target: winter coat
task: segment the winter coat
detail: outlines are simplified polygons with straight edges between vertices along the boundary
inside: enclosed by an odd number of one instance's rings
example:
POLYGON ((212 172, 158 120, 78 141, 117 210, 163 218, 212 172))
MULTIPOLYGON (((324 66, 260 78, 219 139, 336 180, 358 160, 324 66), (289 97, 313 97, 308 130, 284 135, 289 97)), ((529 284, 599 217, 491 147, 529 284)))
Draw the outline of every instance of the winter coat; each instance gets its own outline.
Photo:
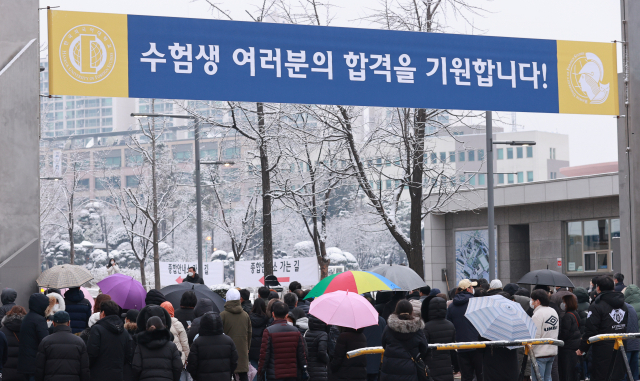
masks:
POLYGON ((300 308, 294 305, 288 305, 290 312, 296 319, 296 320, 301 318, 306 317, 306 313, 300 308))
POLYGON ((300 330, 301 334, 303 334, 308 330, 309 326, 309 318, 307 317, 303 317, 298 319, 297 319, 295 323, 295 326, 300 330))
POLYGON ((249 315, 251 315, 252 305, 251 301, 242 301, 241 304, 243 310, 249 315))
POLYGON ((586 289, 581 287, 576 287, 574 290, 574 295, 576 295, 578 306, 577 312, 580 319, 579 324, 580 322, 580 330, 583 334, 586 326, 587 311, 590 305, 589 295, 586 289))
MULTIPOLYGON (((636 313, 640 313, 640 288, 633 284, 628 286, 624 292, 625 300, 626 304, 627 303, 634 307, 636 313)), ((638 322, 640 326, 640 316, 638 322)))
MULTIPOLYGON (((535 339, 558 339, 559 329, 559 318, 557 312, 551 307, 544 306, 540 305, 534 309, 534 312, 532 318, 533 322, 536 327, 535 339)), ((538 345, 531 348, 537 358, 557 355, 559 347, 551 345, 538 345)))
MULTIPOLYGON (((363 328, 363 333, 367 339, 367 347, 381 346, 382 340, 382 335, 387 324, 385 320, 380 316, 378 316, 378 323, 379 324, 363 328)), ((370 355, 366 355, 367 361, 367 374, 378 374, 381 362, 381 354, 372 354, 370 355)))
POLYGON ((127 331, 125 331, 123 322, 118 315, 111 315, 101 319, 91 327, 87 344, 87 349, 90 362, 91 372, 91 381, 98 381, 102 380, 107 381, 119 380, 123 378, 123 371, 125 363, 130 363, 132 355, 132 339, 127 331))
POLYGON ((178 349, 181 353, 181 359, 184 364, 189 354, 189 350, 190 350, 186 331, 180 322, 175 317, 171 317, 172 322, 170 330, 173 336, 173 341, 176 345, 178 349))
POLYGON ((64 296, 65 306, 65 310, 70 316, 70 326, 74 334, 82 331, 87 328, 88 321, 93 312, 92 311, 91 303, 85 298, 83 292, 78 288, 71 288, 65 292, 64 296))
POLYGON ((65 325, 61 325, 54 328, 54 333, 44 338, 39 346, 35 364, 35 377, 36 381, 90 381, 95 380, 90 376, 89 364, 89 360, 86 346, 83 340, 73 334, 70 327, 65 325))
MULTIPOLYGON (((638 333, 639 329, 638 318, 637 319, 638 314, 634 307, 628 303, 625 303, 628 309, 628 315, 629 315, 627 327, 627 333, 638 333)), ((630 352, 633 351, 640 351, 640 339, 628 339, 630 340, 625 340, 624 344, 626 351, 630 352)))
POLYGON ((252 334, 251 321, 248 314, 242 309, 239 300, 225 302, 225 310, 220 313, 220 317, 222 321, 224 333, 233 339, 238 353, 238 365, 236 371, 239 373, 248 372, 249 368, 249 363, 248 352, 250 347, 252 334))
POLYGON ((184 280, 183 278, 183 282, 199 284, 204 284, 204 282, 200 275, 196 273, 192 278, 189 274, 184 280))
POLYGON ((346 329, 340 335, 337 340, 334 352, 334 356, 330 364, 331 372, 328 379, 332 381, 347 380, 367 380, 366 368, 367 364, 366 357, 360 356, 350 359, 346 359, 346 353, 352 350, 363 348, 367 346, 367 340, 363 333, 350 329, 346 329))
MULTIPOLYGON (((152 290, 149 290, 145 298, 145 305, 156 305, 160 306, 163 302, 167 301, 165 296, 164 295, 161 291, 154 289, 150 289, 152 290)), ((146 327, 146 323, 145 321, 145 325, 146 327)))
POLYGON ((301 309, 307 316, 309 314, 310 304, 308 301, 300 301, 299 299, 298 303, 297 308, 301 309))
POLYGON ((266 329, 269 321, 269 317, 265 315, 266 316, 262 316, 255 314, 251 314, 250 317, 251 321, 252 333, 251 343, 249 351, 249 359, 256 362, 259 361, 260 355, 260 349, 264 330, 266 329))
POLYGON ((193 322, 195 319, 194 308, 178 308, 174 313, 174 317, 178 319, 182 324, 186 332, 189 328, 189 323, 187 322, 193 322))
POLYGON ((140 381, 144 380, 155 381, 179 381, 183 367, 179 351, 174 343, 172 342, 171 335, 168 329, 157 329, 152 331, 144 331, 136 335, 137 344, 133 360, 132 367, 135 379, 140 381))
MULTIPOLYGON (((424 305, 423 310, 426 314, 423 319, 425 323, 424 333, 428 343, 433 344, 442 344, 455 342, 456 331, 454 325, 450 321, 446 320, 447 309, 445 299, 436 297, 424 302, 429 304, 427 309, 424 305)), ((442 351, 432 350, 424 360, 431 372, 430 374, 434 381, 453 381, 453 374, 451 364, 451 354, 447 351, 442 351)))
POLYGON ((380 315, 387 321, 389 317, 395 310, 396 305, 398 301, 404 299, 405 295, 405 292, 399 291, 394 291, 391 299, 389 302, 385 303, 383 308, 381 313, 380 311, 380 315))
MULTIPOLYGON (((466 291, 462 291, 455 295, 452 302, 447 311, 446 319, 450 321, 454 324, 456 332, 456 342, 471 342, 480 340, 480 336, 477 330, 465 316, 469 300, 474 297, 472 294, 466 291)), ((467 352, 475 349, 469 350, 458 350, 458 352, 467 352)))
POLYGON ((618 292, 622 292, 626 287, 627 286, 623 283, 625 282, 620 282, 614 285, 614 291, 618 292))
POLYGON ((193 343, 188 359, 187 370, 195 380, 217 380, 226 381, 231 379, 238 365, 238 354, 233 340, 228 336, 223 333, 222 321, 220 317, 217 313, 209 312, 202 316, 199 336, 193 343))
MULTIPOLYGON (((628 309, 624 302, 624 296, 622 293, 613 291, 602 291, 595 299, 588 309, 588 314, 585 332, 579 349, 583 352, 587 352, 591 347, 593 362, 591 380, 605 380, 608 376, 607 372, 612 355, 614 343, 613 341, 603 341, 592 344, 587 343, 588 338, 600 334, 615 334, 626 333, 628 321, 628 309)), ((624 375, 624 367, 615 367, 613 379, 622 379, 624 375)), ((616 363, 622 364, 622 358, 617 358, 616 363)))
POLYGON ((16 305, 15 301, 17 297, 17 292, 13 289, 9 288, 5 288, 0 295, 0 302, 3 304, 0 308, 0 320, 10 311, 12 307, 16 305))
POLYGON ((263 380, 270 381, 300 377, 302 368, 307 364, 306 360, 304 339, 297 328, 288 325, 286 320, 275 320, 263 333, 258 371, 258 375, 264 377, 263 380))
POLYGON ((147 320, 152 317, 156 316, 160 318, 167 329, 170 330, 172 325, 171 317, 168 311, 163 308, 159 305, 146 305, 139 313, 136 321, 137 327, 137 332, 139 333, 145 331, 147 320))
POLYGON ((35 374, 35 369, 34 365, 36 360, 36 355, 41 341, 48 335, 47 324, 44 315, 45 311, 49 304, 49 300, 45 295, 38 293, 33 293, 29 299, 29 311, 22 321, 19 337, 19 349, 18 372, 24 374, 35 374))
POLYGON ((328 329, 327 324, 310 314, 309 319, 309 328, 303 336, 307 347, 307 369, 310 376, 310 381, 328 381, 328 372, 327 367, 329 363, 328 346, 328 329))
POLYGON ((3 365, 7 362, 8 358, 8 342, 6 337, 4 333, 0 331, 0 376, 1 374, 3 365))
POLYGON ((24 381, 24 376, 17 371, 19 352, 19 338, 22 321, 24 316, 22 315, 12 315, 10 316, 5 316, 2 320, 2 327, 0 330, 6 337, 8 345, 8 349, 7 354, 8 358, 6 362, 2 367, 2 381, 24 381))
POLYGON ((560 320, 560 331, 557 339, 564 341, 564 345, 561 349, 568 349, 574 351, 578 350, 580 346, 580 342, 582 336, 580 332, 579 323, 580 319, 578 313, 575 311, 571 311, 566 313, 560 320))
POLYGON ((189 329, 187 334, 188 338, 189 345, 192 344, 195 337, 199 331, 200 322, 201 318, 205 313, 210 312, 214 312, 214 302, 207 298, 203 298, 198 300, 196 305, 194 309, 194 315, 195 317, 191 324, 191 328, 189 329))
POLYGON ((382 341, 382 346, 385 350, 380 375, 380 381, 418 381, 417 369, 412 359, 420 356, 423 360, 428 358, 428 352, 427 341, 423 331, 424 327, 424 323, 421 318, 414 317, 410 320, 400 320, 397 315, 392 314, 387 321, 387 326, 383 334, 382 341))
POLYGON ((107 271, 109 276, 115 274, 119 273, 121 272, 118 265, 116 264, 108 267, 107 271))

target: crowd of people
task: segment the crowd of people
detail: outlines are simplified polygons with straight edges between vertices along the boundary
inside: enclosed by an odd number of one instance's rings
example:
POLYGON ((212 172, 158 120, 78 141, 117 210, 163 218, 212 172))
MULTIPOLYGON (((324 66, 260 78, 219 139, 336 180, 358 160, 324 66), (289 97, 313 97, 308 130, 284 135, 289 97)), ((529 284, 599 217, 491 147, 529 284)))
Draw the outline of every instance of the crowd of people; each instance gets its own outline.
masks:
MULTIPOLYGON (((427 345, 485 340, 465 316, 470 299, 495 295, 517 302, 531 317, 536 327, 536 338, 562 339, 564 346, 542 345, 532 347, 543 381, 606 380, 611 364, 615 380, 624 380, 625 364, 617 358, 612 366, 613 341, 605 341, 589 345, 587 338, 598 334, 639 332, 640 287, 633 285, 625 286, 623 274, 599 276, 592 279, 590 288, 563 289, 536 285, 532 291, 512 283, 503 286, 500 280, 464 280, 447 293, 425 286, 412 292, 380 292, 364 295, 379 313, 378 324, 360 329, 331 326, 309 313, 310 303, 299 282, 292 282, 283 296, 267 287, 260 287, 254 301, 246 288, 227 290, 223 311, 218 312, 212 299, 197 297, 194 291, 185 291, 178 306, 173 306, 159 290, 149 290, 145 300, 146 306, 140 310, 123 310, 106 294, 97 295, 93 308, 79 288, 71 288, 63 294, 57 288, 30 295, 28 309, 15 304, 17 293, 11 289, 3 290, 0 299, 0 361, 3 381, 26 380, 85 381, 150 380, 196 380, 335 381, 339 380, 386 381, 420 381, 423 364, 434 381, 453 381, 456 374, 463 380, 513 381, 518 378, 524 355, 522 348, 511 349, 504 347, 450 351, 430 350, 427 345), (385 353, 347 358, 346 353, 358 348, 382 346, 385 353)), ((634 380, 638 380, 640 340, 626 340, 625 347, 634 380)), ((526 376, 536 381, 535 373, 528 365, 526 376)))

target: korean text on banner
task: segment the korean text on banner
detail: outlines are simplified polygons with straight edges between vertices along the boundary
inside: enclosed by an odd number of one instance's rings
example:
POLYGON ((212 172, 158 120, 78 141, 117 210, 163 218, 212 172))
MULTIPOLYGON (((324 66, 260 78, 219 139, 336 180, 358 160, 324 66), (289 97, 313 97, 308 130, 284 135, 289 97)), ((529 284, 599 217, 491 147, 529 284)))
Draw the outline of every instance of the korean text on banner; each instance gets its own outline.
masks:
POLYGON ((204 271, 199 271, 198 268, 197 262, 160 262, 160 273, 162 287, 181 283, 188 274, 188 267, 194 267, 199 276, 203 278, 205 284, 210 286, 212 285, 224 283, 224 266, 223 261, 203 262, 204 271))
MULTIPOLYGON (((296 258, 274 259, 274 263, 273 274, 278 278, 279 282, 283 287, 287 287, 291 282, 296 281, 300 282, 304 286, 312 286, 319 282, 319 273, 317 261, 315 257, 308 258, 296 258)), ((235 285, 241 287, 259 287, 264 286, 264 261, 235 261, 235 285)))
POLYGON ((57 11, 49 11, 50 94, 123 97, 346 105, 384 107, 398 107, 618 115, 616 44, 412 32, 197 19, 57 11))

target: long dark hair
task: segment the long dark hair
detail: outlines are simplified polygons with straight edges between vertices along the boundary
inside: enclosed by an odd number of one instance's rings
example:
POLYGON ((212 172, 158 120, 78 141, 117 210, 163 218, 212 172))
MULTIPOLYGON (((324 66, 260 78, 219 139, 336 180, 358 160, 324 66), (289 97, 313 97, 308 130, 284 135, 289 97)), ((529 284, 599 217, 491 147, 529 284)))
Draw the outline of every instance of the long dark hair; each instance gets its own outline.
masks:
POLYGON ((254 302, 254 304, 251 311, 252 313, 262 317, 266 317, 267 316, 266 311, 266 306, 265 301, 261 298, 257 298, 254 302))
POLYGON ((112 266, 111 262, 112 260, 115 262, 113 263, 117 265, 117 263, 114 258, 109 258, 108 261, 107 268, 113 267, 112 266))

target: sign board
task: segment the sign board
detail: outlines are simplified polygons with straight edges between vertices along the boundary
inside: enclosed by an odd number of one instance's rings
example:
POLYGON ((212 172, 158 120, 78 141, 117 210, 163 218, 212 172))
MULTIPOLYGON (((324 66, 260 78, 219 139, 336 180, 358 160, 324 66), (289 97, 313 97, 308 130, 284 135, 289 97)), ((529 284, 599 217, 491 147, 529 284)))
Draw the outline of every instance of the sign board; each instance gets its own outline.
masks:
POLYGON ((345 271, 345 266, 328 266, 328 276, 333 275, 341 273, 345 271))
POLYGON ((223 261, 203 262, 204 272, 198 271, 198 267, 197 262, 160 262, 160 271, 161 283, 163 287, 169 285, 182 283, 183 279, 188 275, 188 267, 195 267, 197 272, 203 279, 205 284, 209 286, 224 283, 224 266, 223 261))
POLYGON ((557 258, 557 265, 558 267, 562 267, 562 258, 557 258))
POLYGON ((48 14, 50 94, 59 95, 210 100, 396 107, 618 115, 616 44, 396 31, 164 17, 60 11, 49 10, 48 14))
MULTIPOLYGON (((296 281, 300 282, 304 286, 308 286, 315 285, 319 280, 318 265, 315 257, 274 259, 274 266, 273 273, 278 279, 281 285, 286 288, 291 282, 296 281)), ((254 261, 235 261, 235 285, 242 287, 259 287, 264 286, 264 263, 261 259, 254 261)))
POLYGON ((61 177, 62 175, 62 151, 60 150, 54 150, 52 153, 52 158, 53 176, 56 177, 61 177))

